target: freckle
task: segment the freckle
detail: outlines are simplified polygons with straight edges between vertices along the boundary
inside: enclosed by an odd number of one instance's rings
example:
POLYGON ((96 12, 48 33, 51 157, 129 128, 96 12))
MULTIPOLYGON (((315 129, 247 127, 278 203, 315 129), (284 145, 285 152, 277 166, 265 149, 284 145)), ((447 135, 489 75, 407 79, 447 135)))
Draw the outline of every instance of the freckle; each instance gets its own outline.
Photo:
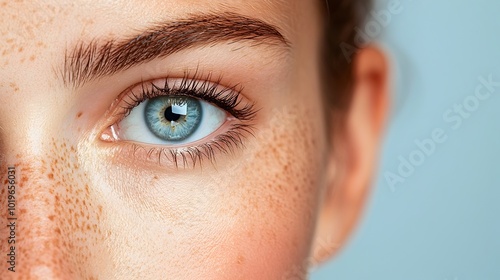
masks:
POLYGON ((9 86, 10 86, 13 91, 14 89, 14 92, 18 92, 19 90, 19 86, 16 86, 18 85, 14 83, 10 83, 9 86))
POLYGON ((31 56, 30 56, 29 60, 31 61, 35 61, 36 57, 33 55, 31 56))
POLYGON ((55 215, 51 215, 47 218, 49 218, 49 220, 53 221, 55 217, 53 216, 55 215))
POLYGON ((53 180, 54 178, 54 177, 53 173, 50 173, 46 176, 50 179, 53 180))
POLYGON ((77 118, 80 118, 83 114, 83 112, 79 112, 77 115, 77 118))
POLYGON ((44 246, 45 251, 50 250, 51 246, 52 247, 50 243, 50 241, 45 241, 43 246, 44 246))
POLYGON ((19 47, 18 50, 19 54, 20 53, 24 51, 24 48, 23 47, 19 47))
POLYGON ((238 264, 240 265, 244 264, 245 260, 244 256, 240 255, 239 254, 237 261, 238 264))

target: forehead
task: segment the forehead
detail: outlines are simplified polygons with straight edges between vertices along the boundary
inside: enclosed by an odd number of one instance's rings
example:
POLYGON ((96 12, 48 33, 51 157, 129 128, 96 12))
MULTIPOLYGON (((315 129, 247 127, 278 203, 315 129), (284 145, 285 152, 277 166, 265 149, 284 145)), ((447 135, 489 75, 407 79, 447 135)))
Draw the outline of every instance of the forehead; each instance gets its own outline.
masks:
POLYGON ((30 41, 39 37, 43 37, 47 40, 56 38, 60 41, 75 35, 81 36, 92 35, 114 34, 138 29, 142 26, 161 21, 178 19, 194 13, 209 13, 232 12, 261 19, 285 29, 289 27, 294 9, 293 1, 271 0, 212 0, 208 1, 192 0, 179 0, 145 1, 130 0, 102 1, 86 1, 82 0, 72 1, 51 0, 39 1, 5 1, 0 4, 0 18, 1 34, 4 44, 0 45, 4 48, 12 43, 22 41, 30 41))
POLYGON ((208 1, 192 0, 164 0, 160 1, 118 0, 87 1, 83 0, 70 1, 54 0, 32 1, 17 0, 0 2, 0 66, 15 65, 39 61, 43 53, 46 60, 54 61, 67 48, 72 46, 76 41, 125 36, 159 22, 181 19, 191 14, 202 13, 216 14, 226 12, 231 12, 258 19, 277 27, 280 32, 289 40, 293 42, 297 33, 297 27, 301 25, 297 18, 304 18, 299 14, 307 14, 312 8, 312 0, 212 0, 208 1))

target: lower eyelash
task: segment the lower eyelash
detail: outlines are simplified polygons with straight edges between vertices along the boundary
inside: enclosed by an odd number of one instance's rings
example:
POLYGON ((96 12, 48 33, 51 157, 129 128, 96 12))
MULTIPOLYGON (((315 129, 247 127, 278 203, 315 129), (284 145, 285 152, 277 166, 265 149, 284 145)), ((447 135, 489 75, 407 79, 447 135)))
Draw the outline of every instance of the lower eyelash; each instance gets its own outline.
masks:
POLYGON ((203 160, 208 159, 214 166, 216 162, 216 153, 221 153, 226 154, 233 153, 235 148, 239 148, 244 146, 244 138, 247 136, 254 136, 254 127, 250 124, 243 124, 232 124, 230 129, 223 134, 217 136, 212 140, 208 142, 194 147, 174 148, 159 147, 147 148, 136 143, 132 143, 133 146, 134 156, 139 149, 144 150, 146 153, 147 160, 155 159, 160 166, 164 160, 166 160, 175 165, 176 168, 186 168, 190 167, 194 168, 197 164, 201 166, 203 160))

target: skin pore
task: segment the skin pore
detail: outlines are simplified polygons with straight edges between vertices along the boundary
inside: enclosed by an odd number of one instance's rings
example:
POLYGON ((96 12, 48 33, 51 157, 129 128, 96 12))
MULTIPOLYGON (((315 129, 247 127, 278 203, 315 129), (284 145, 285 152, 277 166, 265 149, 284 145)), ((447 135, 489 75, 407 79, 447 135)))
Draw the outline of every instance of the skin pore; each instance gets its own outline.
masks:
MULTIPOLYGON (((223 0, 209 1, 178 0, 158 1, 8 1, 0 3, 0 178, 3 185, 0 192, 1 224, 7 226, 7 168, 15 165, 17 178, 16 201, 16 272, 7 271, 8 227, 0 227, 2 262, 0 279, 305 279, 307 267, 332 256, 344 242, 358 219, 369 188, 387 104, 387 64, 381 52, 371 48, 360 51, 354 62, 354 97, 343 127, 327 130, 323 111, 320 68, 320 11, 316 1, 223 0), (235 110, 253 109, 251 118, 236 118, 229 113, 225 123, 205 137, 175 146, 152 144, 143 139, 124 139, 126 127, 120 121, 131 116, 125 109, 146 90, 187 79, 215 84, 225 95, 239 91, 235 110), (166 54, 145 56, 148 45, 165 38, 163 32, 175 32, 187 20, 192 28, 195 22, 212 23, 213 36, 187 36, 194 28, 184 30, 169 42, 190 38, 191 42, 174 44, 166 54), (211 148, 193 156, 186 150, 211 142, 211 148), (118 54, 131 49, 138 53, 136 62, 118 54), (130 47, 131 43, 145 38, 141 45, 130 47), (230 133, 234 139, 218 137, 230 133), (99 68, 91 62, 102 61, 99 68), (217 39, 224 26, 226 32, 217 39)), ((158 44, 152 51, 166 46, 168 40, 158 44)))

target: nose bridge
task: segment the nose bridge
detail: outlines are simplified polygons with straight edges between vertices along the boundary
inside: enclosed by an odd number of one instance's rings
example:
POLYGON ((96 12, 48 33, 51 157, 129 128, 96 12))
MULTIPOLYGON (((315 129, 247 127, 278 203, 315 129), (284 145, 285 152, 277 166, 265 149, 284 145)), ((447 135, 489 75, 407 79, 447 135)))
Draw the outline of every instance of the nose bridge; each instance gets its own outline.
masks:
MULTIPOLYGON (((69 140, 60 138, 62 125, 70 98, 65 94, 61 94, 52 74, 47 70, 59 65, 59 51, 52 52, 56 47, 47 48, 46 42, 57 41, 48 39, 52 35, 41 31, 45 21, 37 13, 10 21, 7 41, 0 45, 0 50, 5 50, 0 57, 1 69, 0 74, 0 279, 90 279, 92 275, 91 269, 83 270, 97 253, 96 247, 100 222, 99 216, 96 212, 102 211, 96 200, 97 195, 93 194, 84 173, 80 168, 76 149, 69 140), (23 32, 22 26, 36 26, 29 32, 23 32), (25 63, 29 60, 29 68, 25 63), (15 272, 7 270, 11 267, 15 272)), ((8 6, 1 9, 2 14, 20 14, 8 11, 19 6, 8 6)), ((29 3, 32 8, 37 3, 29 3)))
POLYGON ((55 93, 48 90, 46 95, 28 95, 32 97, 28 102, 22 94, 35 92, 35 88, 26 83, 18 83, 26 86, 21 88, 21 95, 6 95, 6 92, 0 92, 0 100, 8 96, 7 102, 0 102, 0 265, 0 279, 84 279, 93 277, 92 265, 100 260, 101 248, 102 240, 99 201, 84 171, 80 166, 80 159, 76 140, 66 138, 63 129, 66 99, 54 98, 55 93), (15 172, 15 185, 9 182, 9 167, 15 172), (14 272, 8 270, 11 259, 14 272), (10 206, 13 206, 13 215, 10 215, 10 206))
POLYGON ((78 279, 77 267, 85 248, 78 230, 89 225, 83 224, 90 219, 90 209, 84 205, 89 192, 73 179, 78 171, 78 161, 76 155, 76 149, 68 146, 67 142, 43 142, 35 149, 24 147, 14 146, 16 141, 3 141, 7 144, 2 147, 4 160, 1 164, 0 176, 2 184, 2 188, 0 192, 1 234, 1 255, 5 256, 5 261, 0 258, 0 262, 11 261, 7 267, 13 267, 16 273, 0 267, 0 279, 58 279, 78 279))
POLYGON ((65 237, 60 226, 60 220, 55 208, 55 191, 50 179, 46 178, 47 173, 46 166, 40 159, 32 157, 27 160, 21 156, 18 160, 4 163, 2 169, 4 186, 1 192, 0 202, 4 209, 1 222, 3 226, 2 240, 9 240, 1 243, 2 252, 8 252, 9 270, 1 269, 0 279, 15 279, 19 276, 34 278, 58 279, 68 272, 63 270, 69 266, 65 259, 66 252, 61 243, 65 237))

